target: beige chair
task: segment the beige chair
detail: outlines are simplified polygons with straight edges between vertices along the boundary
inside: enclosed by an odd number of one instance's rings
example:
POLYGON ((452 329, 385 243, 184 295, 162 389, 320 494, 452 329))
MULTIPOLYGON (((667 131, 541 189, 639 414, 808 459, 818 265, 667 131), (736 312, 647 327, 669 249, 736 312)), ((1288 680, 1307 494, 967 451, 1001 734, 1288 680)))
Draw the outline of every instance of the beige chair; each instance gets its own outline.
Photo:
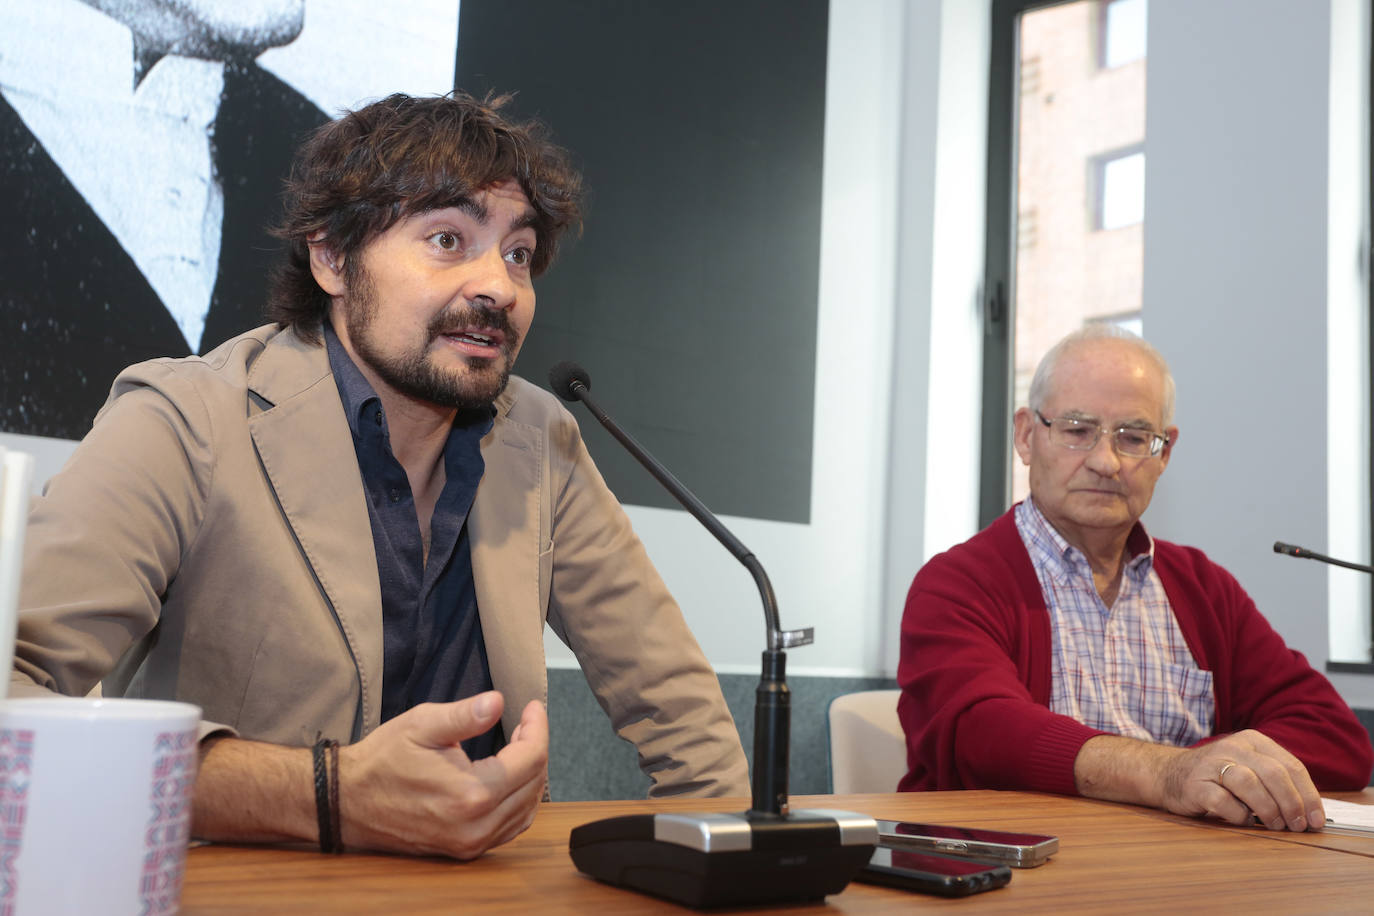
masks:
MULTIPOLYGON (((30 455, 0 446, 0 656, 7 669, 11 667, 16 633, 18 596, 24 537, 30 497, 30 480, 33 470, 33 460, 30 455)), ((7 693, 8 677, 0 681, 0 699, 7 693)))
POLYGON ((827 713, 829 736, 831 791, 836 794, 895 792, 900 779, 906 772, 906 748, 904 734, 898 719, 896 707, 899 689, 886 689, 859 692, 837 696, 830 702, 827 713))

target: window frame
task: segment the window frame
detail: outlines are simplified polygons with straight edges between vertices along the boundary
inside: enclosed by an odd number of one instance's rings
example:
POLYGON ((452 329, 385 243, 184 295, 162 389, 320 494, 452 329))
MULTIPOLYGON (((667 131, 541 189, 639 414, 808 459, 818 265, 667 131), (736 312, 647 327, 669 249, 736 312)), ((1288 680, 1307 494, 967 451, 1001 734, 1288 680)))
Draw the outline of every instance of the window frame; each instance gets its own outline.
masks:
POLYGON ((979 528, 985 527, 1006 511, 1011 494, 1010 456, 1012 436, 1011 422, 1013 371, 1011 363, 1016 257, 1015 227, 1018 219, 1016 175, 1017 149, 1016 129, 1019 99, 1019 28, 1021 16, 1028 11, 1059 5, 1073 0, 992 0, 985 220, 985 262, 983 284, 983 316, 982 415, 980 423, 979 528))

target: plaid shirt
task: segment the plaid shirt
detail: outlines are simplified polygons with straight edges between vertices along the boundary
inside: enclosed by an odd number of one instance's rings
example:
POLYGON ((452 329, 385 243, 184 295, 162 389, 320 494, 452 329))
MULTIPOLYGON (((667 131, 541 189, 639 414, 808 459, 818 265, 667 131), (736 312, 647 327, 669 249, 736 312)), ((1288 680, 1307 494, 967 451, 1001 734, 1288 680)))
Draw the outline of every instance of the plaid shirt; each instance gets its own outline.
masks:
POLYGON ((1055 531, 1029 498, 1015 508, 1015 522, 1039 580, 1052 626, 1052 665, 1051 710, 1096 729, 1133 738, 1178 746, 1190 745, 1212 734, 1215 706, 1211 673, 1198 668, 1179 628, 1153 562, 1153 541, 1138 522, 1126 542, 1128 555, 1117 599, 1109 609, 1099 596, 1087 558, 1055 531))

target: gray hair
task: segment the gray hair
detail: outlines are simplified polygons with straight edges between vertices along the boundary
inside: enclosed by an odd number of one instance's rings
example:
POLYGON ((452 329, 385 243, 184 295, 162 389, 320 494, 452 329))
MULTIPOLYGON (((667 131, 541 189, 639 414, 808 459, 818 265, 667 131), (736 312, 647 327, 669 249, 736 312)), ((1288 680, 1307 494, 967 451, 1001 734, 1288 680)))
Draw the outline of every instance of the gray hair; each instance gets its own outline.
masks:
POLYGON ((1054 372, 1063 355, 1080 344, 1100 340, 1121 340, 1131 345, 1157 365, 1162 374, 1164 386, 1164 427, 1172 424, 1174 414, 1176 390, 1174 380, 1167 362, 1157 349, 1134 332, 1113 323, 1105 322, 1092 322, 1069 334, 1056 343, 1042 358, 1033 376, 1028 396, 1028 404, 1032 411, 1040 411, 1051 388, 1054 372))

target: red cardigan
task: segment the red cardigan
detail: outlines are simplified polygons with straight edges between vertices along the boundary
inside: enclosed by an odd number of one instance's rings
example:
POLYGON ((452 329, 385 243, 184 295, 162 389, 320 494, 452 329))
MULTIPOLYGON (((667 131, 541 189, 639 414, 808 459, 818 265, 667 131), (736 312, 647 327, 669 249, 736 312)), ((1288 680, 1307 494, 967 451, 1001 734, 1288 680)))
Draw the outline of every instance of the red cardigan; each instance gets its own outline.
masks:
MULTIPOLYGON (((1077 794, 1072 769, 1081 745, 1100 732, 1048 709, 1052 669, 1050 621, 1040 585, 1010 511, 968 541, 930 560, 917 575, 910 590, 902 620, 898 711, 906 735, 909 770, 899 790, 996 788, 1077 794)), ((1285 645, 1235 579, 1198 550, 1155 540, 1154 565, 1197 666, 1213 673, 1215 703, 1214 736, 1254 727, 1303 761, 1319 791, 1359 790, 1369 783, 1374 760, 1369 735, 1328 681, 1285 645)))

